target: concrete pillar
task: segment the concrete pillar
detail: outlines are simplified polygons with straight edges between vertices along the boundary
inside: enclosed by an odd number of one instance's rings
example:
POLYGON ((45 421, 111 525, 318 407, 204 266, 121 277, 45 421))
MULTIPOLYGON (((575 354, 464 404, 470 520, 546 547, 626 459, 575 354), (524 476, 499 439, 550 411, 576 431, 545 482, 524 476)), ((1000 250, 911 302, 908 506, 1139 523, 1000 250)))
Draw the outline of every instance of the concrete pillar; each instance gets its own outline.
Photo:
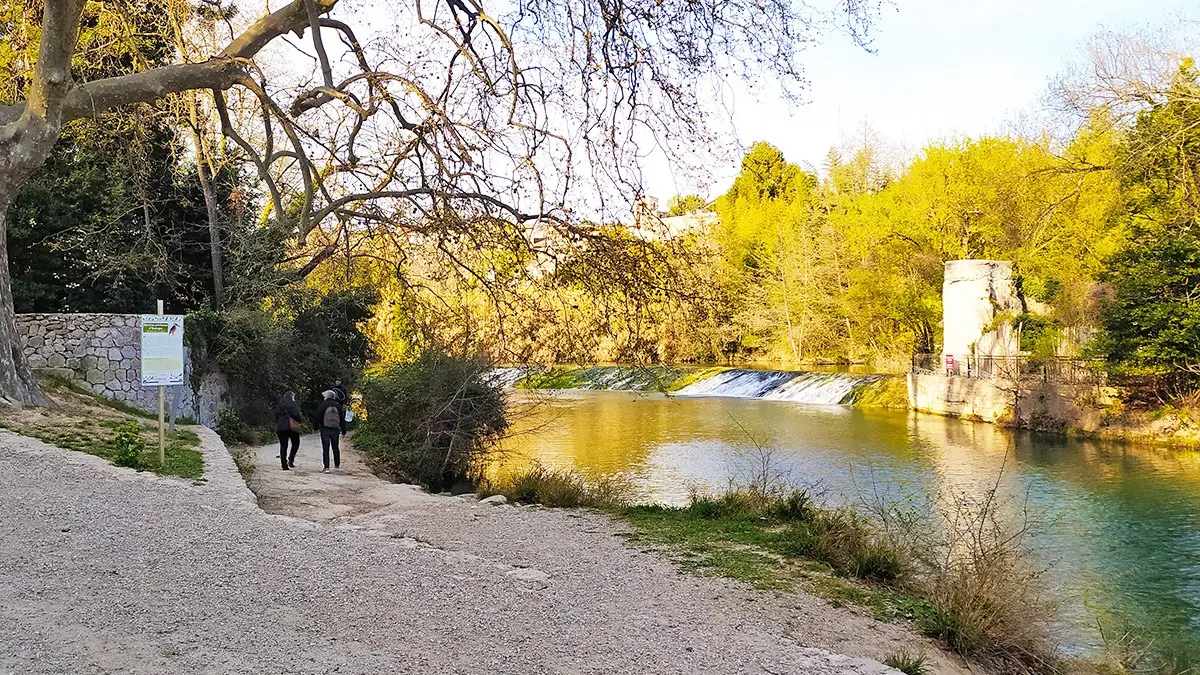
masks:
POLYGON ((1017 337, 1012 329, 1011 319, 1022 313, 1022 304, 1016 293, 1011 262, 984 260, 957 260, 945 262, 943 292, 943 355, 946 362, 953 360, 953 371, 965 375, 969 359, 976 357, 1008 358, 1017 356, 1019 347, 1017 337))

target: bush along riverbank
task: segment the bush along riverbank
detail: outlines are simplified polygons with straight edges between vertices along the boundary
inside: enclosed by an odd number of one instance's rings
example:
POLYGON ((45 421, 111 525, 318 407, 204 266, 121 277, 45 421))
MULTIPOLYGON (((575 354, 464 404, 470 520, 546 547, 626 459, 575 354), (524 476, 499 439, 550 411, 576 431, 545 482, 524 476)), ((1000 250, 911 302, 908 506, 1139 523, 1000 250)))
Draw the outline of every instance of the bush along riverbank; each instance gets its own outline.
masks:
MULTIPOLYGON (((883 622, 907 622, 944 648, 991 672, 1032 674, 1181 675, 1194 672, 1192 655, 1184 647, 1139 643, 1130 631, 1106 636, 1106 653, 1086 660, 1066 657, 1054 638, 1055 609, 1040 581, 1042 571, 1032 565, 1026 542, 1037 524, 1033 518, 1013 525, 999 516, 1003 506, 992 493, 977 501, 963 499, 931 518, 927 509, 879 503, 856 509, 822 506, 809 493, 766 479, 713 495, 694 493, 686 506, 630 505, 631 487, 615 477, 591 481, 571 471, 537 466, 483 483, 480 496, 503 495, 512 503, 558 507, 589 507, 602 510, 631 525, 630 539, 640 546, 653 545, 689 573, 727 576, 764 591, 804 590, 839 604, 859 605, 883 622)), ((928 663, 921 653, 897 653, 886 660, 905 672, 927 672, 928 663)))

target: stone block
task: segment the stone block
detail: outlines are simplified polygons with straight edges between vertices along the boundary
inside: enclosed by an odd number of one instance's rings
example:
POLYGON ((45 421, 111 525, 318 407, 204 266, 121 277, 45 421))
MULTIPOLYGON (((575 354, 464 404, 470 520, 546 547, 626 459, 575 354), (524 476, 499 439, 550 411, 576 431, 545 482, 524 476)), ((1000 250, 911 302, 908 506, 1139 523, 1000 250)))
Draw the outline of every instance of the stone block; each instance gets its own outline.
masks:
POLYGON ((138 349, 131 345, 127 345, 121 348, 121 352, 123 356, 127 359, 132 359, 138 357, 138 349))
POLYGON ((66 368, 67 364, 66 358, 62 354, 56 353, 49 356, 47 360, 48 366, 52 368, 66 368))
POLYGON ((105 380, 104 373, 97 369, 93 368, 89 368, 86 372, 84 380, 93 385, 93 391, 96 387, 100 387, 102 382, 105 380))
POLYGON ((107 350, 107 355, 110 360, 116 363, 120 363, 123 357, 122 350, 116 347, 112 347, 107 350))

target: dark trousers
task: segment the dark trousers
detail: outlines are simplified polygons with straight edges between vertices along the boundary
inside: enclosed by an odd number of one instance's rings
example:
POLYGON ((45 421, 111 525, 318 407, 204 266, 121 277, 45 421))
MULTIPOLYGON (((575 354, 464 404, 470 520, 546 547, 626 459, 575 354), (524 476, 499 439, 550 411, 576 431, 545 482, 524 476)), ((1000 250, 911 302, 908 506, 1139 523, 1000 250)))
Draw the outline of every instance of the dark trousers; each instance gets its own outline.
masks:
POLYGON ((323 460, 324 468, 328 469, 330 465, 329 461, 330 449, 332 448, 334 463, 335 468, 340 467, 340 429, 336 428, 321 427, 321 438, 323 453, 323 460))
POLYGON ((299 448, 300 436, 298 432, 290 431, 278 430, 277 434, 280 446, 280 458, 282 467, 286 469, 293 463, 299 448), (289 454, 288 449, 289 441, 291 447, 289 454))

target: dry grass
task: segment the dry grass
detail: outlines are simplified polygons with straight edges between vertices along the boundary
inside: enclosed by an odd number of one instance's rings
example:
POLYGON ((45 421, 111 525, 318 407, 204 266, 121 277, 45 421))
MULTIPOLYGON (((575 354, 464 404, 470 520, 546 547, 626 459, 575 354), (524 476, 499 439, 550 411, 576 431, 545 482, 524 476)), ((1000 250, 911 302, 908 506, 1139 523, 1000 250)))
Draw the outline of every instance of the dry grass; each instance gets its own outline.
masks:
POLYGON ((494 480, 484 480, 476 492, 482 497, 500 494, 512 502, 526 504, 540 504, 548 507, 571 508, 585 507, 604 509, 616 509, 628 504, 631 493, 630 483, 621 476, 602 476, 590 478, 568 470, 556 469, 538 463, 526 470, 506 475, 494 480))
POLYGON ((164 465, 158 462, 157 424, 146 419, 146 414, 132 415, 125 404, 110 404, 109 399, 80 391, 73 384, 53 379, 44 381, 43 386, 53 405, 46 407, 0 407, 0 427, 67 449, 102 457, 116 464, 160 474, 196 479, 203 476, 203 458, 198 449, 199 437, 193 432, 181 428, 168 438, 164 465))

